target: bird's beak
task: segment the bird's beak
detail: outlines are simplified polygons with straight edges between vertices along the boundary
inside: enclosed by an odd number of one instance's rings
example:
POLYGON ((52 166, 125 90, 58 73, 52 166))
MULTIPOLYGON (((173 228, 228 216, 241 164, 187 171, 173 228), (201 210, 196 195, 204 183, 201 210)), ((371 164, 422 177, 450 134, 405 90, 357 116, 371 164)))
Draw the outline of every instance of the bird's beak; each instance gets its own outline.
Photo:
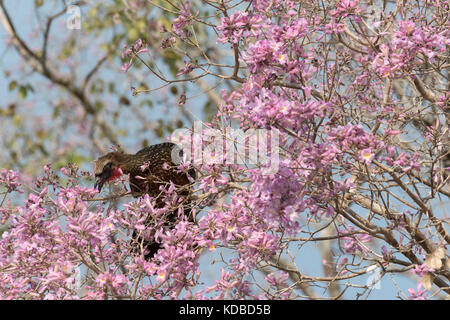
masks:
POLYGON ((98 177, 96 177, 96 182, 95 180, 94 188, 98 189, 98 190, 100 193, 103 186, 107 179, 103 178, 105 177, 100 176, 98 177))

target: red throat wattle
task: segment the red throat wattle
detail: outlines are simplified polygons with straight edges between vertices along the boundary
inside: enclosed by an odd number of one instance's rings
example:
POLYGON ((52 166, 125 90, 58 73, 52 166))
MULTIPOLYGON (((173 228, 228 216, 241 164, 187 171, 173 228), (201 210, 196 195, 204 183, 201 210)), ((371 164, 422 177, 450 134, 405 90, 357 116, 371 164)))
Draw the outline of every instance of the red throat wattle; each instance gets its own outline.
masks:
POLYGON ((118 167, 117 167, 115 168, 114 168, 113 172, 109 178, 108 181, 110 181, 114 180, 118 178, 123 174, 122 170, 118 167))

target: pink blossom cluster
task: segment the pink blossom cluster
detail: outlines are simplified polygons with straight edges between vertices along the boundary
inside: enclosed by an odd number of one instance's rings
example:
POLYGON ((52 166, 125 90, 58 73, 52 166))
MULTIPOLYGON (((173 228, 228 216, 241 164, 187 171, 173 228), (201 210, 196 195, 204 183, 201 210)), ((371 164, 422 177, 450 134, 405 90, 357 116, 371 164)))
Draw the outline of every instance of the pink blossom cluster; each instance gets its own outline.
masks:
POLYGON ((257 34, 256 30, 264 25, 263 20, 260 15, 249 16, 248 12, 238 12, 227 17, 221 17, 221 24, 217 28, 221 33, 221 37, 217 40, 222 43, 229 42, 234 44, 238 44, 241 39, 248 39, 257 34))
POLYGON ((130 69, 133 63, 134 56, 140 53, 147 52, 148 50, 144 45, 142 39, 138 39, 133 46, 129 47, 127 47, 126 43, 124 46, 124 50, 121 55, 122 59, 129 57, 130 60, 122 65, 122 70, 126 72, 130 69))
POLYGON ((189 24, 193 23, 194 16, 192 13, 191 8, 190 1, 186 0, 185 2, 180 4, 180 8, 178 17, 173 20, 173 29, 174 33, 180 37, 184 38, 186 35, 186 31, 183 29, 189 24))
MULTIPOLYGON (((78 186, 80 177, 72 167, 65 170, 77 184, 72 187, 62 185, 54 175, 50 168, 46 167, 47 175, 54 177, 53 186, 58 188, 53 193, 45 182, 46 177, 42 177, 38 183, 42 189, 38 194, 30 193, 22 206, 11 208, 8 217, 9 229, 4 232, 0 241, 0 267, 3 271, 0 277, 0 297, 4 299, 28 298, 35 299, 102 299, 112 297, 130 297, 133 293, 132 289, 137 285, 135 276, 139 274, 142 282, 146 282, 135 295, 151 297, 164 296, 168 292, 178 292, 196 282, 186 280, 198 267, 198 240, 196 235, 200 232, 193 224, 182 220, 174 229, 169 230, 164 226, 165 216, 170 208, 179 202, 173 188, 167 191, 167 207, 158 209, 153 199, 147 196, 126 205, 123 209, 105 211, 103 207, 88 205, 98 193, 96 189, 78 186), (141 232, 144 238, 152 237, 164 243, 163 247, 151 262, 144 260, 142 254, 130 240, 131 232, 141 232), (153 223, 150 229, 146 223, 149 219, 153 223)), ((8 176, 18 176, 12 170, 8 176)))
POLYGON ((423 56, 433 63, 435 56, 445 51, 449 41, 449 30, 441 31, 433 30, 433 27, 425 27, 418 25, 413 21, 409 20, 398 21, 398 26, 391 40, 386 44, 380 45, 380 50, 377 54, 372 64, 373 68, 382 76, 398 76, 404 73, 410 73, 414 67, 423 64, 423 56))
POLYGON ((20 189, 17 188, 19 188, 21 184, 19 180, 19 174, 16 172, 12 170, 8 170, 3 168, 1 171, 0 176, 0 185, 1 185, 6 188, 7 193, 8 192, 17 191, 21 193, 24 192, 20 189))

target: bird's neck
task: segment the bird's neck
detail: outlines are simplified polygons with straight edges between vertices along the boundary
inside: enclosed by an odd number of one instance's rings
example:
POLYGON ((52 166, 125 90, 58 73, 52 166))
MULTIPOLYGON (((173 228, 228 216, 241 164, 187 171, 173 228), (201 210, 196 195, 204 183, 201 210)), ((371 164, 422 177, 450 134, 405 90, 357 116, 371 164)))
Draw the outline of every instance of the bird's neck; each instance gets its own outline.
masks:
POLYGON ((109 179, 107 180, 111 181, 114 180, 118 178, 124 174, 125 172, 119 167, 115 167, 109 179))

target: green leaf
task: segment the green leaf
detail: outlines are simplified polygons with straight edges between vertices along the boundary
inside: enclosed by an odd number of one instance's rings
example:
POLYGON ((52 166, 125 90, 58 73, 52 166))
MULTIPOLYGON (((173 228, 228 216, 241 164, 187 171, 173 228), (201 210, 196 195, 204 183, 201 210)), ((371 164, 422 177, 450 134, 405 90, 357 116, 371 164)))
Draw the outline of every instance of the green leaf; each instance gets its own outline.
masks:
POLYGON ((29 91, 33 93, 34 93, 34 88, 29 84, 25 85, 25 86, 28 92, 29 91))
POLYGON ((129 106, 130 105, 130 101, 127 97, 123 96, 121 96, 119 100, 119 103, 123 105, 129 106))
POLYGON ((14 124, 17 128, 18 127, 21 125, 22 121, 22 117, 18 115, 14 115, 12 119, 13 126, 14 124))
POLYGON ((56 106, 53 110, 53 115, 52 113, 53 118, 55 118, 59 117, 59 116, 61 112, 61 108, 60 106, 56 106))
POLYGON ((10 82, 9 85, 9 91, 13 91, 17 86, 17 81, 14 80, 10 82))
POLYGON ((145 32, 147 24, 145 20, 139 20, 136 24, 137 29, 141 32, 145 32))
POLYGON ((25 99, 27 96, 27 88, 25 86, 21 85, 19 88, 19 96, 21 99, 25 99))
POLYGON ((108 86, 109 93, 111 93, 115 92, 115 84, 112 82, 110 82, 108 86))
POLYGON ((96 102, 95 100, 94 106, 96 111, 101 111, 104 107, 104 103, 102 101, 98 100, 96 102))
POLYGON ((132 41, 138 40, 137 39, 139 36, 139 32, 136 28, 132 28, 130 29, 129 29, 127 33, 127 37, 132 41))
POLYGON ((178 90, 177 86, 171 86, 170 88, 170 92, 174 95, 177 95, 178 94, 178 90))

